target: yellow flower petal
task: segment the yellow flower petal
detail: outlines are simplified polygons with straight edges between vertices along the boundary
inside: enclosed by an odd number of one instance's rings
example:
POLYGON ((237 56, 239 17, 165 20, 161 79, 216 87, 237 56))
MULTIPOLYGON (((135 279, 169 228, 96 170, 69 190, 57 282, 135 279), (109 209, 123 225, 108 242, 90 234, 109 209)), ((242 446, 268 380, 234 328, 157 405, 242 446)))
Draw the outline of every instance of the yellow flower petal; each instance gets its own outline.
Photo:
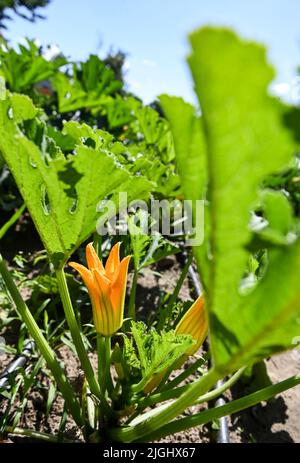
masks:
POLYGON ((102 263, 97 254, 94 248, 92 243, 89 243, 86 248, 86 258, 88 266, 90 270, 94 269, 98 269, 99 271, 104 272, 104 268, 102 263))
POLYGON ((111 290, 110 295, 112 306, 115 312, 119 314, 119 322, 121 327, 123 320, 123 310, 120 308, 124 307, 125 297, 126 291, 126 287, 128 268, 131 256, 126 256, 122 261, 119 266, 118 270, 113 281, 111 285, 111 290))
POLYGON ((107 292, 111 283, 111 282, 104 273, 103 273, 97 269, 93 269, 92 274, 94 275, 95 279, 96 282, 98 283, 100 291, 105 292, 107 292))
POLYGON ((201 295, 193 304, 180 321, 176 328, 175 333, 178 334, 188 334, 192 336, 196 342, 187 352, 187 355, 192 355, 199 349, 203 342, 207 334, 208 328, 208 321, 207 314, 205 308, 204 299, 201 295))
POLYGON ((70 263, 71 266, 79 272, 84 282, 88 289, 93 309, 93 317, 96 331, 105 336, 110 336, 120 329, 123 323, 124 307, 128 266, 130 260, 130 256, 125 257, 120 264, 119 253, 120 243, 117 243, 112 249, 106 263, 106 268, 104 269, 103 265, 93 247, 92 242, 86 246, 86 256, 89 269, 78 263, 70 263))
POLYGON ((70 262, 69 265, 77 271, 78 271, 82 278, 86 287, 89 289, 89 288, 93 283, 93 277, 91 272, 84 266, 78 263, 72 262, 70 262))
POLYGON ((112 276, 116 270, 117 270, 120 263, 119 253, 120 247, 121 242, 119 242, 115 244, 111 250, 106 262, 105 268, 105 272, 106 272, 108 277, 112 276))

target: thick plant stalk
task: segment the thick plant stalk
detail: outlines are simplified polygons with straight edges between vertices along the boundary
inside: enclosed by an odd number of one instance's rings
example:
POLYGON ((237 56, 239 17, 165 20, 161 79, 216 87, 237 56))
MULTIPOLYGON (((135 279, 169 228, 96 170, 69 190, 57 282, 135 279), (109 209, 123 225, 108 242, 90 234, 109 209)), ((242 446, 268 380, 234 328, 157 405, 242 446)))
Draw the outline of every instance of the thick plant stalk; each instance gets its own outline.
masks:
POLYGON ((99 382, 102 394, 105 394, 105 391, 111 392, 113 387, 110 371, 111 344, 111 337, 105 337, 98 333, 97 334, 97 342, 98 364, 98 374, 99 382))
POLYGON ((111 394, 113 387, 110 368, 111 362, 111 337, 105 337, 104 341, 105 351, 105 360, 104 385, 104 391, 107 390, 109 394, 111 394))
POLYGON ((220 418, 226 416, 233 414, 253 406, 263 401, 267 401, 271 398, 295 386, 300 384, 300 373, 276 384, 272 385, 241 398, 230 402, 225 405, 203 411, 198 414, 174 421, 152 432, 151 432, 142 439, 137 438, 134 442, 142 442, 156 440, 174 433, 180 432, 191 427, 199 426, 220 418))
POLYGON ((212 368, 207 374, 202 377, 189 388, 189 390, 184 393, 175 401, 167 407, 164 406, 162 410, 157 409, 157 412, 143 421, 135 425, 122 428, 115 428, 108 432, 109 436, 113 441, 128 442, 132 442, 138 439, 142 440, 144 436, 150 434, 166 425, 184 411, 195 403, 200 396, 211 389, 220 377, 218 373, 212 368))
POLYGON ((86 351, 76 319, 71 300, 67 284, 65 275, 63 269, 57 269, 56 274, 58 285, 59 290, 65 314, 74 344, 84 372, 90 389, 93 394, 99 398, 101 398, 101 393, 100 388, 91 364, 86 351))
POLYGON ((98 380, 101 390, 103 390, 104 377, 105 365, 105 349, 103 336, 101 334, 97 333, 97 347, 98 367, 98 380))
POLYGON ((0 253, 0 272, 10 294, 15 304, 16 309, 31 335, 44 358, 56 381, 68 408, 74 419, 79 426, 83 426, 83 421, 79 403, 76 398, 73 390, 68 381, 64 372, 57 361, 56 356, 43 335, 29 309, 22 298, 0 253))
MULTIPOLYGON (((187 391, 192 386, 189 384, 177 388, 171 389, 161 392, 156 393, 152 395, 141 400, 139 405, 144 408, 172 399, 179 397, 182 393, 187 391)), ((235 384, 242 375, 246 368, 247 367, 243 367, 234 374, 225 382, 217 388, 210 391, 203 395, 199 397, 196 403, 201 404, 215 399, 226 391, 235 384)))

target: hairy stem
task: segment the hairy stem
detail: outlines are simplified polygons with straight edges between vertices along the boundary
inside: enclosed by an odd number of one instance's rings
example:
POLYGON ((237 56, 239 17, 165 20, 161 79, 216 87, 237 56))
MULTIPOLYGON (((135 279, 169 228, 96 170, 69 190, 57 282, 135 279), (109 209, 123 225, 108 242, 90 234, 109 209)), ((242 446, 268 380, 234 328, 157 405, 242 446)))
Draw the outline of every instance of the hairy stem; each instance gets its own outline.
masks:
POLYGON ((180 432, 191 427, 199 426, 220 418, 224 416, 227 416, 253 406, 263 401, 266 401, 275 396, 295 386, 300 384, 300 374, 299 374, 273 385, 272 385, 241 398, 230 402, 224 405, 211 409, 206 410, 195 415, 180 419, 172 422, 164 426, 145 436, 141 439, 137 438, 134 442, 142 442, 156 440, 175 433, 180 432))
POLYGON ((100 388, 91 364, 87 354, 79 328, 77 322, 73 308, 67 284, 65 275, 63 269, 57 269, 56 274, 58 285, 59 290, 65 314, 74 344, 84 372, 91 392, 99 398, 101 398, 100 388))
POLYGON ((196 402, 202 394, 210 390, 220 377, 218 373, 213 368, 206 374, 197 381, 175 401, 169 405, 154 413, 150 417, 146 415, 146 418, 138 423, 138 424, 122 428, 116 428, 108 431, 109 437, 116 441, 127 442, 131 442, 138 439, 141 439, 145 436, 166 425, 171 421, 196 402))

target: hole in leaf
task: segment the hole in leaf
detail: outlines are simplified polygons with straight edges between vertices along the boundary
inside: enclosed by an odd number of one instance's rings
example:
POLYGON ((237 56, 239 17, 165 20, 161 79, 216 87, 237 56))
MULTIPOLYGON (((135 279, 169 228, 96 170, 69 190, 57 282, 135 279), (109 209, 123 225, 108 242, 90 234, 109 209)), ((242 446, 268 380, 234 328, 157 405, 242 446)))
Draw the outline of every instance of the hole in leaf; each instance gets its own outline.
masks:
POLYGON ((94 148, 96 148, 96 144, 95 140, 94 140, 91 138, 87 138, 85 141, 85 145, 88 147, 96 149, 94 148))
POLYGON ((69 209, 70 214, 75 214, 77 210, 78 201, 77 198, 73 200, 71 205, 69 209))
POLYGON ((33 160, 30 156, 29 160, 29 164, 34 168, 37 168, 37 164, 36 164, 34 160, 33 162, 33 160))
POLYGON ((41 188, 41 202, 45 215, 50 215, 51 211, 51 208, 49 199, 46 187, 44 186, 46 185, 42 185, 41 188))
POLYGON ((9 119, 13 119, 14 116, 13 109, 11 106, 8 110, 7 114, 9 119))

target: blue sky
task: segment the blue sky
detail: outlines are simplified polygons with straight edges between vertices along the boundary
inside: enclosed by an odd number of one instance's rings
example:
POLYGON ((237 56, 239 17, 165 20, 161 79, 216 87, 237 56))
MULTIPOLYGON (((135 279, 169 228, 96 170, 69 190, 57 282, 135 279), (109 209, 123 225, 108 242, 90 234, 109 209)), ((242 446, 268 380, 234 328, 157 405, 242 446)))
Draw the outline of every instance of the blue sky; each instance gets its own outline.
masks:
POLYGON ((182 96, 189 101, 195 102, 189 73, 185 60, 189 50, 187 38, 188 33, 201 25, 209 24, 233 27, 243 37, 257 40, 266 44, 269 50, 269 58, 277 69, 276 89, 280 93, 288 92, 288 85, 295 79, 297 66, 300 65, 300 0, 162 0, 52 0, 50 6, 43 11, 48 19, 32 24, 18 18, 8 24, 7 36, 14 42, 25 36, 32 38, 39 38, 43 44, 57 44, 65 54, 75 60, 84 59, 91 53, 96 53, 103 57, 109 49, 120 49, 128 53, 126 64, 127 79, 130 89, 143 98, 146 103, 151 101, 162 92, 182 96))

